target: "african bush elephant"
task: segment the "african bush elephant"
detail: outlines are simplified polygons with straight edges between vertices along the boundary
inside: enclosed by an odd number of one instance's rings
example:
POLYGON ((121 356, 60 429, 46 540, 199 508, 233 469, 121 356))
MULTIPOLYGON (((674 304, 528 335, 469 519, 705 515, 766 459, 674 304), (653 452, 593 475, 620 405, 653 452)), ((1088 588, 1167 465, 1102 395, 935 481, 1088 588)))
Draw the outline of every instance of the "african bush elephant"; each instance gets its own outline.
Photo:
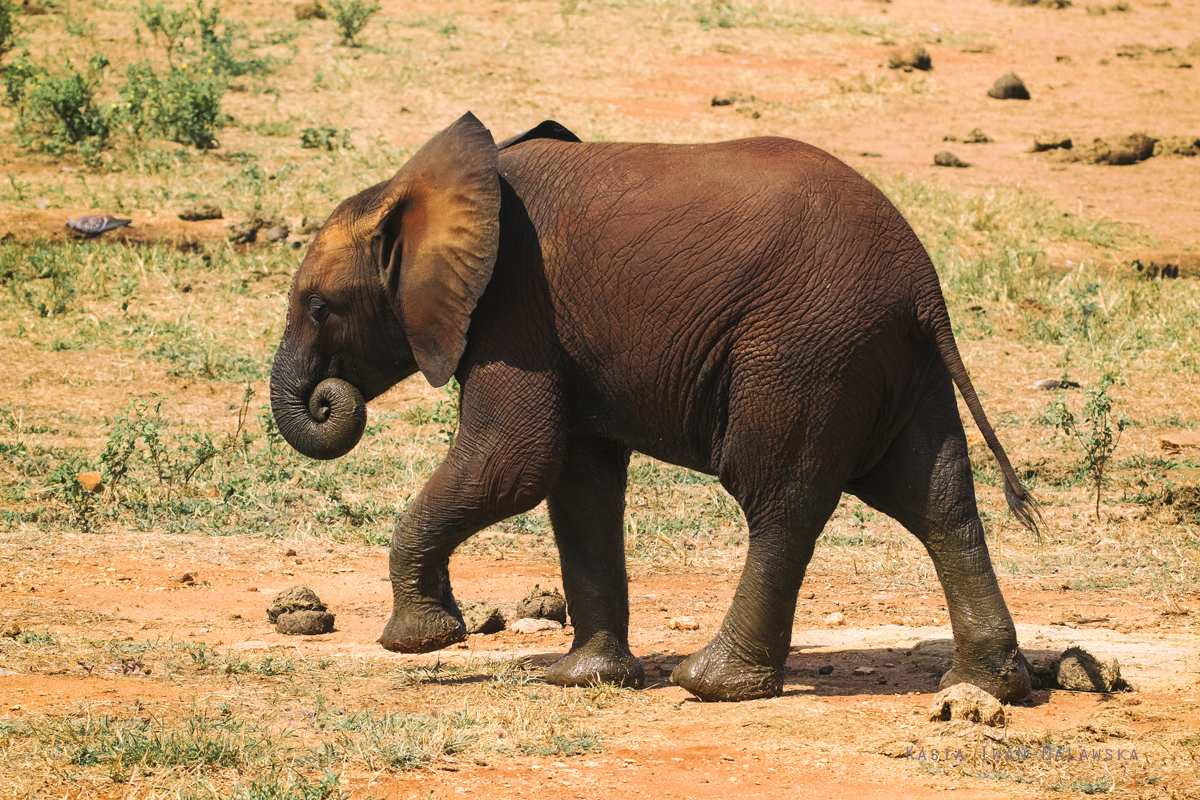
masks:
POLYGON ((346 454, 362 436, 366 402, 418 370, 436 387, 457 376, 462 388, 459 432, 451 450, 394 529, 389 558, 394 608, 379 642, 394 652, 428 652, 465 639, 465 629, 449 582, 448 557, 470 535, 547 500, 574 634, 572 649, 546 672, 551 684, 643 684, 643 668, 628 648, 628 596, 622 532, 627 468, 632 450, 718 477, 749 521, 749 551, 735 596, 717 636, 673 671, 672 680, 705 700, 743 700, 780 694, 799 587, 821 530, 846 490, 899 521, 924 544, 935 564, 951 614, 957 654, 942 686, 968 681, 1007 701, 1027 695, 1031 682, 985 546, 954 389, 956 384, 1003 471, 1008 506, 1035 532, 1038 507, 1020 484, 981 407, 957 350, 935 268, 906 221, 877 188, 818 148, 778 137, 701 145, 585 143, 552 121, 501 144, 469 113, 427 142, 395 176, 342 202, 313 241, 292 285, 286 329, 274 362, 270 397, 281 434, 301 453, 324 460, 346 454))

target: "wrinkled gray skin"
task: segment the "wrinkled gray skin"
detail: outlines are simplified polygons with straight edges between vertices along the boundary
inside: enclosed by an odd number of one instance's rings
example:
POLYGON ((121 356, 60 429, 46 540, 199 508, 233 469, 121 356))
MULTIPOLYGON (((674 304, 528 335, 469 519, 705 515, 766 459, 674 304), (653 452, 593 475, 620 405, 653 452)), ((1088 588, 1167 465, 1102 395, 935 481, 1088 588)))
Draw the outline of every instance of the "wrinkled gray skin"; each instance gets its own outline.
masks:
POLYGON ((633 450, 718 477, 746 514, 750 533, 745 569, 723 625, 712 641, 677 667, 671 679, 705 700, 740 700, 780 694, 799 587, 820 532, 845 490, 901 522, 926 546, 945 590, 956 644, 955 660, 941 686, 968 681, 1007 701, 1029 693, 1030 679, 985 546, 954 390, 956 384, 1003 470, 1010 507, 1032 529, 1037 507, 1019 484, 985 416, 958 354, 935 270, 911 228, 878 190, 832 156, 796 141, 768 138, 693 146, 582 143, 551 122, 497 149, 489 132, 469 113, 429 142, 395 177, 343 202, 316 237, 294 281, 286 330, 272 372, 272 403, 281 432, 298 450, 316 458, 336 458, 352 448, 363 431, 366 402, 419 369, 435 387, 456 376, 462 385, 459 433, 450 453, 396 526, 389 560, 395 607, 380 640, 390 650, 421 653, 461 641, 466 632, 449 583, 448 560, 455 547, 477 531, 548 500, 575 637, 571 651, 548 669, 547 680, 564 686, 600 681, 640 687, 644 670, 628 647, 628 596, 622 537, 627 464, 633 450))

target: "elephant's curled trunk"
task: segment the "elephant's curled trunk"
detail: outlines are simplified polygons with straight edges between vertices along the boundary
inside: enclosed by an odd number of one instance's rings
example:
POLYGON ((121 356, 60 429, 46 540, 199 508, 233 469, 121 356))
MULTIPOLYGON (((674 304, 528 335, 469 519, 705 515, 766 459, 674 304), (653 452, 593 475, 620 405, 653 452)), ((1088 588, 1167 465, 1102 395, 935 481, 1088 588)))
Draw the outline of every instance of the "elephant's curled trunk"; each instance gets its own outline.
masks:
POLYGON ((364 431, 367 417, 365 403, 359 390, 348 382, 335 378, 326 379, 316 386, 307 400, 272 377, 271 400, 273 413, 280 432, 288 443, 301 453, 313 459, 328 460, 343 456, 356 446, 364 431))

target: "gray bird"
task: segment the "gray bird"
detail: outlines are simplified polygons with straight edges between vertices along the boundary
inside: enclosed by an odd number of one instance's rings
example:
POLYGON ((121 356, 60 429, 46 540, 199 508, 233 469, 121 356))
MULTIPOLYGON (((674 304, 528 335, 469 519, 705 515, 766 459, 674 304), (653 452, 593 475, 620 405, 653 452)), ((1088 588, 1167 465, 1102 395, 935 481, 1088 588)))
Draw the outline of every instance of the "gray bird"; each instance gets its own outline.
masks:
POLYGON ((67 227, 87 238, 96 237, 108 231, 130 225, 132 219, 120 219, 107 214, 85 215, 67 221, 67 227))

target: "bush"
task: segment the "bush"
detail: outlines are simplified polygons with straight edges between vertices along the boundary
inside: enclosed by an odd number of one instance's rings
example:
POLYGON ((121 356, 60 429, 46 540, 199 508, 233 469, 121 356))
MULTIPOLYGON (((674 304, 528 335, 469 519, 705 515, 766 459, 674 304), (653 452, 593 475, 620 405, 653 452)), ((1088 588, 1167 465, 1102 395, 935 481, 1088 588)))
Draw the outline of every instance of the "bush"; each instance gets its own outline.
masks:
POLYGON ((0 60, 16 46, 17 27, 15 21, 16 7, 13 0, 0 0, 0 60))
POLYGON ((382 8, 375 2, 367 3, 362 0, 329 0, 328 6, 333 13, 335 22, 343 38, 343 44, 351 46, 359 46, 356 38, 366 25, 372 15, 382 8))
POLYGON ((62 74, 56 75, 45 67, 32 63, 26 51, 5 70, 6 95, 9 105, 17 110, 16 132, 20 141, 27 146, 37 145, 42 151, 61 157, 70 147, 76 147, 87 163, 96 162, 109 137, 111 126, 110 109, 100 106, 96 101, 104 82, 103 72, 109 62, 102 53, 89 60, 86 70, 81 73, 69 59, 64 58, 62 74))
POLYGON ((350 139, 351 129, 340 129, 332 127, 310 128, 304 129, 301 133, 301 147, 305 149, 320 149, 330 151, 341 149, 354 149, 350 139))
POLYGON ((148 62, 130 65, 127 71, 127 81, 121 92, 120 118, 127 133, 135 140, 156 136, 203 150, 216 148, 219 144, 214 132, 225 122, 220 105, 226 90, 225 82, 212 74, 197 75, 191 68, 174 68, 163 78, 159 77, 148 62))

